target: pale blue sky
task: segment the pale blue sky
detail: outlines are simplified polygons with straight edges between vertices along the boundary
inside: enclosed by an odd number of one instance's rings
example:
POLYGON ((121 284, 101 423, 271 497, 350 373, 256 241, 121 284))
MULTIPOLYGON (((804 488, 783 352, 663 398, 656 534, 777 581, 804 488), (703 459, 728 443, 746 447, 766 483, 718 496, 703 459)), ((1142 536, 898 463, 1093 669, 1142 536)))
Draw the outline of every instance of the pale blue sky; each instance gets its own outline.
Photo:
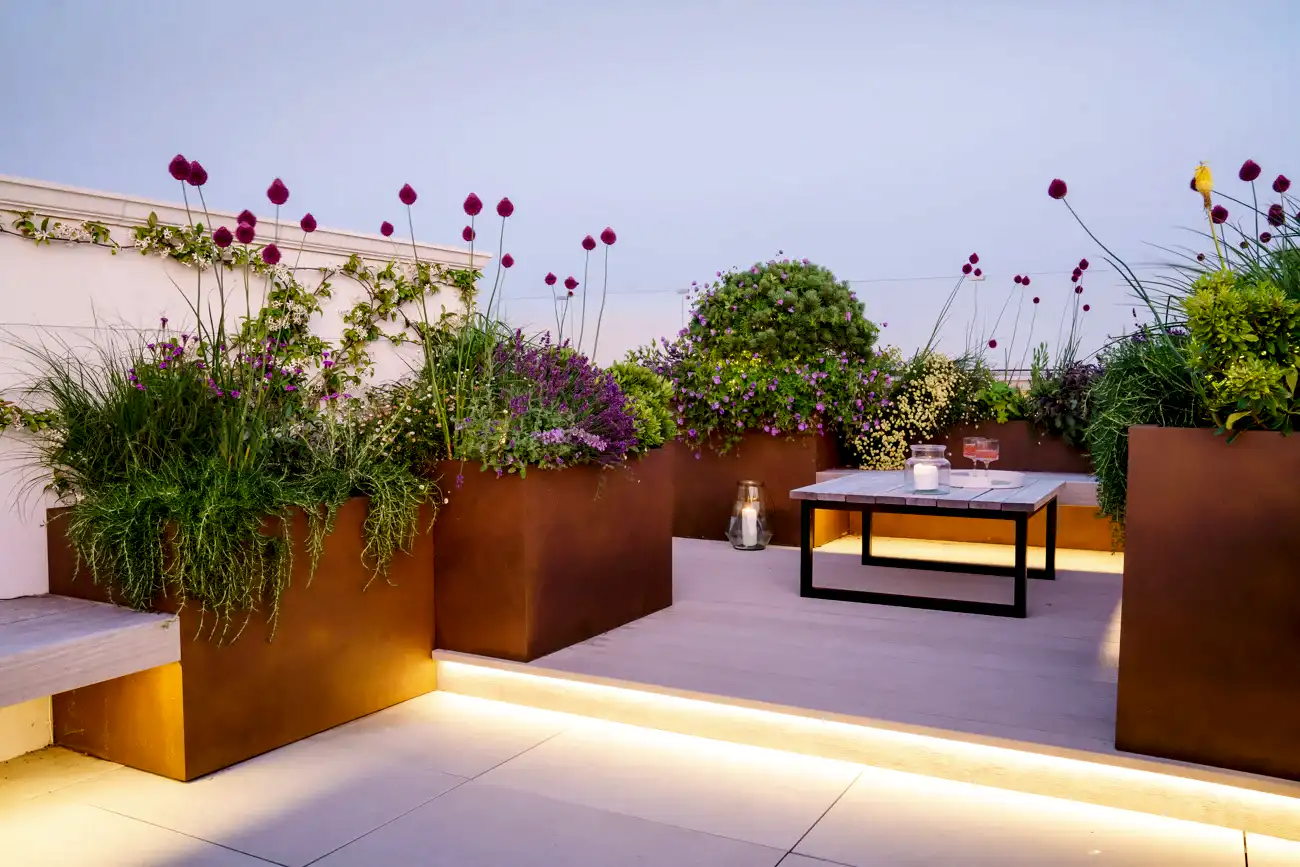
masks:
MULTIPOLYGON (((170 200, 177 192, 164 167, 177 150, 202 161, 210 172, 209 203, 221 208, 264 207, 264 187, 278 174, 292 189, 290 211, 311 210, 323 225, 373 232, 383 219, 398 221, 397 187, 408 181, 418 190, 417 233, 430 242, 459 243, 462 198, 473 189, 489 204, 508 194, 517 206, 505 245, 518 262, 506 287, 510 314, 540 326, 551 318, 541 275, 582 273, 580 238, 611 224, 618 232, 601 356, 676 330, 680 323, 678 287, 778 251, 813 258, 852 280, 887 339, 909 349, 925 339, 961 262, 977 250, 987 273, 980 306, 1000 306, 1017 272, 1035 273, 1033 292, 1045 298, 1037 336, 1052 337, 1069 289, 1067 273, 1080 256, 1102 257, 1045 189, 1054 175, 1069 180, 1072 200, 1105 241, 1135 264, 1156 256, 1143 242, 1177 243, 1200 216, 1186 182, 1198 160, 1208 160, 1226 184, 1246 156, 1300 180, 1297 43, 1300 4, 1290 0, 1252 2, 847 2, 525 2, 521 0, 215 3, 63 0, 0 0, 0 51, 8 81, 0 93, 0 173, 170 200)), ((1125 293, 1099 274, 1088 283, 1090 346, 1131 321, 1125 293)), ((965 328, 954 323, 945 345, 960 350, 965 328)))

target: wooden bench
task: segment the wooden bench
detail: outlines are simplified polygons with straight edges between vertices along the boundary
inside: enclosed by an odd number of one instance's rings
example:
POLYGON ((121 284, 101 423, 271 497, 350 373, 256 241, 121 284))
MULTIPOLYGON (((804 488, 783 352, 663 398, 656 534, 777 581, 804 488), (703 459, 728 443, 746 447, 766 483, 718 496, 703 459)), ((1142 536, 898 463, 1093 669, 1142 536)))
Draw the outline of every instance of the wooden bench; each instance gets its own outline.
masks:
POLYGON ((0 600, 0 707, 49 696, 180 660, 179 630, 175 615, 137 611, 113 605, 48 594, 0 600))
POLYGON ((1026 473, 1026 483, 1020 488, 975 489, 954 488, 947 495, 919 494, 903 490, 903 473, 860 471, 791 491, 790 496, 801 503, 801 597, 829 599, 1024 618, 1027 614, 1027 578, 1054 579, 1058 499, 1067 482, 1055 475, 1026 473), (1014 598, 1010 604, 815 586, 813 582, 813 554, 816 510, 858 511, 862 516, 862 561, 863 565, 1013 577, 1014 598), (1012 567, 875 556, 871 550, 871 517, 879 513, 927 515, 955 518, 1008 520, 1014 524, 1015 561, 1012 567), (1028 567, 1028 522, 1035 514, 1046 511, 1046 563, 1042 570, 1028 567))

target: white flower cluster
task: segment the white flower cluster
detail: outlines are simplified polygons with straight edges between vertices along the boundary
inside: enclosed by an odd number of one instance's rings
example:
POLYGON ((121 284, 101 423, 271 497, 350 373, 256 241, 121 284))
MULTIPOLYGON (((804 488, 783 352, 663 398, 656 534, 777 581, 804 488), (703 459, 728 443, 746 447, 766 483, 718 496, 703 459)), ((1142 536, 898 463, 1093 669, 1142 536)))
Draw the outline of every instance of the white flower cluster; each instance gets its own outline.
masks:
POLYGON ((958 366, 950 359, 937 353, 929 353, 924 359, 910 365, 901 377, 896 378, 890 406, 883 409, 880 426, 855 439, 854 443, 863 469, 882 470, 901 470, 910 452, 910 445, 928 441, 938 432, 939 423, 945 416, 959 380, 958 366))
POLYGON ((93 239, 91 233, 81 225, 65 224, 57 221, 46 235, 51 239, 75 243, 80 242, 88 242, 93 239))
POLYGON ((293 301, 276 307, 276 313, 268 318, 267 323, 272 330, 277 330, 289 328, 300 328, 307 324, 313 311, 300 302, 293 301))

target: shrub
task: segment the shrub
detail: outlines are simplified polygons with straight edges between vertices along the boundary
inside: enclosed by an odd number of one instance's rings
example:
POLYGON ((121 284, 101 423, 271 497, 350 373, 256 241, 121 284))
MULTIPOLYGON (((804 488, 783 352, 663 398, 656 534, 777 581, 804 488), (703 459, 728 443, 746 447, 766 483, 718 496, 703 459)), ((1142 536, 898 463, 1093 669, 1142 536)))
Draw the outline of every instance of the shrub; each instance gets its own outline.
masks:
POLYGON ((1091 390, 1102 371, 1098 365, 1075 360, 1057 375, 1036 368, 1029 393, 1026 399, 1026 415, 1038 428, 1061 438, 1068 444, 1077 448, 1085 448, 1085 435, 1092 413, 1091 390))
POLYGON ((891 360, 901 371, 886 401, 882 402, 879 415, 857 436, 849 442, 858 463, 863 469, 889 470, 901 468, 909 455, 909 445, 931 441, 940 431, 949 416, 952 400, 961 379, 960 369, 953 360, 934 352, 925 353, 904 364, 896 350, 892 350, 891 360))
POLYGON ((624 361, 613 365, 608 371, 626 397, 628 409, 633 419, 637 443, 633 451, 638 453, 663 446, 666 442, 676 436, 676 427, 672 408, 673 388, 667 379, 632 361, 624 361))
POLYGON ((1026 419, 1029 408, 1028 398, 1022 390, 1005 382, 995 381, 979 391, 976 398, 979 417, 973 420, 989 420, 1004 423, 1026 419))
POLYGON ((877 337, 877 327, 863 316, 863 304, 856 299, 847 282, 839 281, 825 267, 788 258, 756 264, 744 271, 728 271, 712 284, 706 286, 694 304, 687 334, 695 347, 703 352, 720 357, 757 355, 767 359, 785 359, 797 353, 805 357, 824 351, 867 357, 877 337))
POLYGON ((1188 357, 1193 371, 1202 378, 1207 410, 1219 430, 1234 431, 1252 428, 1292 432, 1294 418, 1300 409, 1296 394, 1300 346, 1300 302, 1290 299, 1272 281, 1251 282, 1231 272, 1223 271, 1204 275, 1194 282, 1191 293, 1182 302, 1191 336, 1188 357))

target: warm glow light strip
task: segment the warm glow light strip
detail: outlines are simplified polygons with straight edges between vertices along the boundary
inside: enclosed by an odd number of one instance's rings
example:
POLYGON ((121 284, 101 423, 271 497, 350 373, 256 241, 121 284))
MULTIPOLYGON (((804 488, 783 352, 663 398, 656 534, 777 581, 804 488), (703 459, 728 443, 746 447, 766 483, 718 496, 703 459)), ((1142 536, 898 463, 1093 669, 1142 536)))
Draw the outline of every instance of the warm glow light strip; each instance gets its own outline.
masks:
POLYGON ((1300 840, 1300 784, 1128 757, 1098 755, 1093 759, 1039 752, 817 716, 795 708, 787 712, 756 707, 754 703, 624 683, 440 651, 433 654, 438 661, 438 690, 683 734, 813 756, 1243 830, 1293 840, 1300 840))

